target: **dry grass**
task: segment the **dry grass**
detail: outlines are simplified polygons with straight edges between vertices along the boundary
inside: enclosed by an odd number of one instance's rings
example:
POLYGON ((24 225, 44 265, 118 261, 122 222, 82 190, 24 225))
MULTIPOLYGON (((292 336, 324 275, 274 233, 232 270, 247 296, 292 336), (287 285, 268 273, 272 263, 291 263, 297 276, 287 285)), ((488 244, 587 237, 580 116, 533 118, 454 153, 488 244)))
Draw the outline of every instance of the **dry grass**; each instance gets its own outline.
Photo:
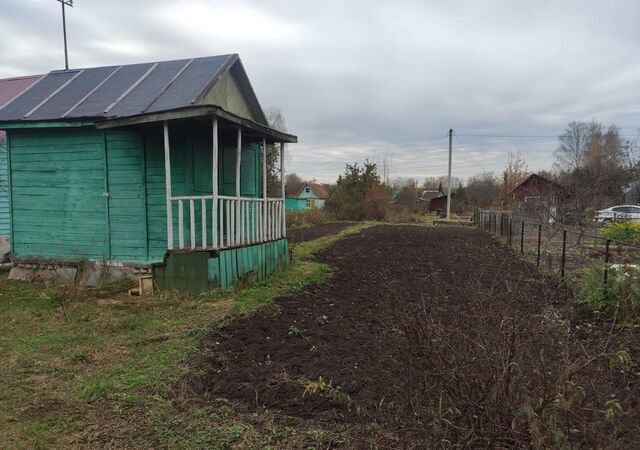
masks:
MULTIPOLYGON (((121 292, 62 291, 35 284, 6 280, 6 274, 0 278, 0 358, 3 363, 0 367, 0 448, 180 448, 274 448, 278 442, 290 442, 293 448, 299 439, 305 442, 324 441, 323 431, 303 424, 295 428, 268 413, 252 414, 244 413, 223 402, 206 405, 186 404, 176 393, 175 384, 189 370, 184 362, 194 352, 211 326, 223 323, 232 315, 244 313, 268 304, 274 297, 320 279, 327 273, 327 266, 305 259, 340 237, 335 236, 302 244, 294 249, 294 261, 288 270, 276 273, 269 279, 238 290, 214 291, 197 297, 172 293, 134 299, 121 292)), ((343 231, 341 235, 360 229, 360 225, 343 231)))

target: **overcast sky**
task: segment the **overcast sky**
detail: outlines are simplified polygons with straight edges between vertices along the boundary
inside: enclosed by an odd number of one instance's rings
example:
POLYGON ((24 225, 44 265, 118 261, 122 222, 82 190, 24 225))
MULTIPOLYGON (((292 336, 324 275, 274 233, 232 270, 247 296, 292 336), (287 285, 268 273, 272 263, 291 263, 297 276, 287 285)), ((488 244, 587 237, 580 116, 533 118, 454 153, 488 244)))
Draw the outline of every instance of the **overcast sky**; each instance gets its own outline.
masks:
MULTIPOLYGON (((477 1, 392 1, 352 0, 346 1, 258 0, 252 1, 76 0, 74 8, 66 10, 71 67, 86 67, 232 53, 239 53, 263 108, 278 107, 283 111, 289 132, 298 135, 300 143, 291 145, 287 170, 322 181, 333 181, 344 168, 344 164, 386 152, 392 153, 392 176, 426 177, 447 173, 447 130, 452 127, 459 136, 454 139, 454 175, 467 177, 483 170, 501 171, 508 151, 521 151, 532 170, 551 168, 558 135, 570 120, 595 120, 620 125, 624 134, 636 135, 640 126, 640 1, 477 1), (520 135, 553 137, 511 138, 484 137, 471 135, 520 135)), ((54 0, 0 0, 0 77, 42 73, 63 67, 60 4, 54 0)))

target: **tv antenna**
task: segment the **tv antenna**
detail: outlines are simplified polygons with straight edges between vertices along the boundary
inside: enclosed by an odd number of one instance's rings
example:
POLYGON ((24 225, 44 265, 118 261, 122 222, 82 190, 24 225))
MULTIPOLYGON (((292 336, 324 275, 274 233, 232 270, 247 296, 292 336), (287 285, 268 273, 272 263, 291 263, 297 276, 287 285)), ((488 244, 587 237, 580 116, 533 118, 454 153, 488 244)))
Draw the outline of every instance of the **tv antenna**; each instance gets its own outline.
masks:
POLYGON ((64 46, 65 66, 65 70, 69 70, 68 59, 67 41, 66 28, 65 6, 73 7, 73 0, 56 0, 61 3, 62 11, 63 36, 64 40, 64 46))

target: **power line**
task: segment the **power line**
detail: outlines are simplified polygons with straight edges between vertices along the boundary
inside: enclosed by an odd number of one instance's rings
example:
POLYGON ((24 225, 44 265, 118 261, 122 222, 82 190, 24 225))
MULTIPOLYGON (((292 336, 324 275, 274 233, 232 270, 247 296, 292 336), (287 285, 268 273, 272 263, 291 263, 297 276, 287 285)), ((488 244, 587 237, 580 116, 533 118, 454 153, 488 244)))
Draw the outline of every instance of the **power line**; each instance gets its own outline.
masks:
POLYGON ((457 134, 454 133, 454 135, 459 143, 463 150, 476 165, 479 168, 484 171, 485 170, 471 155, 467 150, 465 146, 462 143, 457 134))
MULTIPOLYGON (((540 138, 544 139, 551 138, 556 139, 560 137, 559 135, 503 135, 481 134, 462 134, 458 135, 456 136, 469 137, 477 137, 500 138, 540 138)), ((621 137, 640 137, 640 134, 626 134, 624 135, 618 135, 621 137)))

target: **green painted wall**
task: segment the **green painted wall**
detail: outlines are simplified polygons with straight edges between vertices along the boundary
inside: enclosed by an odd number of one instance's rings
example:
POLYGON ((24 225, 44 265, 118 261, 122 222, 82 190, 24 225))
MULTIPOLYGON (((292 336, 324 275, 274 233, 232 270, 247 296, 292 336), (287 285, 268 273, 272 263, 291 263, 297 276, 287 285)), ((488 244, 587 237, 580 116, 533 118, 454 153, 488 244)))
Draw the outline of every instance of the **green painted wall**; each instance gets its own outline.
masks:
POLYGON ((154 281, 160 290, 175 289, 197 293, 219 287, 226 288, 232 287, 238 280, 245 279, 259 280, 264 278, 278 269, 289 263, 288 244, 286 238, 280 240, 234 249, 223 250, 217 253, 213 252, 174 252, 161 264, 154 265, 153 270, 154 281))
POLYGON ((83 258, 100 259, 108 257, 107 209, 104 194, 106 185, 105 169, 106 159, 104 132, 87 127, 74 129, 56 128, 24 129, 10 130, 11 197, 12 205, 12 248, 14 255, 22 257, 32 256, 56 258, 83 258))
MULTIPOLYGON (((160 262, 166 252, 167 242, 164 156, 162 125, 155 124, 142 127, 102 131, 92 127, 17 129, 11 130, 11 148, 13 219, 17 232, 13 236, 15 256, 26 257, 111 259, 120 262, 160 262)), ((173 196, 211 194, 211 125, 194 121, 184 121, 171 124, 170 133, 173 196)), ((223 195, 235 195, 236 130, 221 131, 219 159, 219 192, 223 195)), ((260 147, 258 143, 244 142, 242 152, 242 196, 260 196, 260 147)), ((196 243, 201 244, 201 205, 196 201, 196 243)), ((184 204, 185 243, 190 241, 188 222, 188 202, 184 204)), ((176 245, 178 238, 178 210, 174 204, 174 233, 176 245)), ((210 218, 211 205, 209 201, 206 212, 210 218)))
POLYGON ((6 139, 0 139, 0 236, 8 236, 10 232, 9 195, 9 191, 7 157, 7 152, 8 148, 6 139))
POLYGON ((302 198, 290 197, 285 197, 285 207, 287 211, 299 211, 303 210, 308 209, 306 199, 302 198))

